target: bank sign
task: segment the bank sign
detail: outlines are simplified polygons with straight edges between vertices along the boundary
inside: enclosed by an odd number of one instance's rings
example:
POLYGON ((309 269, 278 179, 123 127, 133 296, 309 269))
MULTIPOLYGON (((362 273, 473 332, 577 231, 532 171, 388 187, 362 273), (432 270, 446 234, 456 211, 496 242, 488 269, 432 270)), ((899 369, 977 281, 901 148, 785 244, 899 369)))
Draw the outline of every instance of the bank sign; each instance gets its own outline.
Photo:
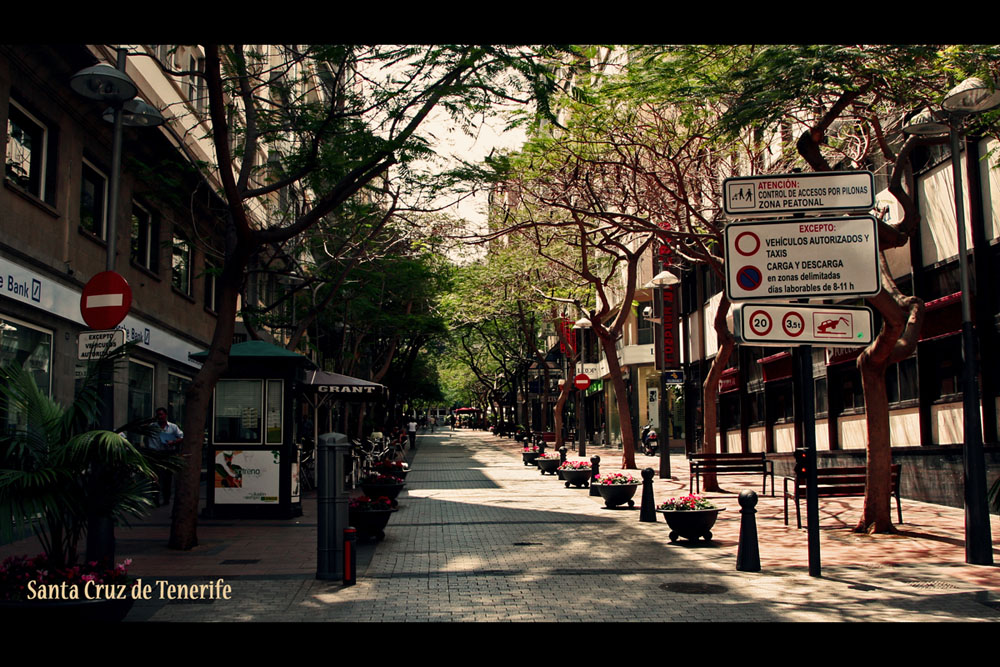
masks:
POLYGON ((732 218, 746 218, 787 215, 812 212, 868 212, 874 207, 875 199, 873 173, 866 171, 820 172, 732 178, 725 180, 723 185, 725 214, 732 218))
POLYGON ((880 291, 876 219, 870 216, 858 217, 814 218, 754 223, 732 223, 725 228, 726 258, 726 294, 729 301, 774 300, 809 298, 835 298, 873 296, 880 291))

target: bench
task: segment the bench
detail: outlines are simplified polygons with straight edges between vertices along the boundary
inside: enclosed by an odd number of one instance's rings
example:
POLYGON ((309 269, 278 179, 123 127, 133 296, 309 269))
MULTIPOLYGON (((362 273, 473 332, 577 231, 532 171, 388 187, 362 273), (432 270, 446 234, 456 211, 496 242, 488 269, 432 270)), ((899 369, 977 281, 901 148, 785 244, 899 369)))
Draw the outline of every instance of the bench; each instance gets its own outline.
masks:
MULTIPOLYGON (((853 497, 865 495, 866 481, 866 466, 856 466, 854 467, 841 467, 817 468, 817 485, 818 497, 853 497)), ((805 498, 807 493, 807 480, 805 474, 797 473, 795 477, 785 477, 783 482, 784 504, 784 523, 788 526, 788 499, 794 498, 798 528, 802 528, 799 503, 799 498, 805 498), (790 493, 789 488, 790 481, 793 488, 790 493)), ((891 464, 891 492, 896 499, 898 522, 902 524, 899 484, 901 464, 891 464)))
POLYGON ((762 474, 762 494, 766 493, 767 476, 771 476, 771 495, 774 496, 774 483, 773 462, 766 459, 765 452, 758 453, 705 453, 689 455, 690 477, 689 492, 694 493, 695 487, 700 493, 700 478, 701 474, 714 473, 718 475, 755 474, 762 474))

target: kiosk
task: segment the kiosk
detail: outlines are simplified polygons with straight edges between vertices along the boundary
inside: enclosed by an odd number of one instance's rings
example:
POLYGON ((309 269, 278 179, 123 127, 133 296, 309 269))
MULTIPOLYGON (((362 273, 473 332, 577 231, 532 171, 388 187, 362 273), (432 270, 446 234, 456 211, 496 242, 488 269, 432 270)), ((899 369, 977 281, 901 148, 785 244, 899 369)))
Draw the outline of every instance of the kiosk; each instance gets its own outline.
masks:
MULTIPOLYGON (((307 368, 315 366, 304 356, 261 341, 250 341, 233 345, 230 352, 229 366, 214 390, 208 429, 209 470, 206 517, 229 518, 291 518, 302 514, 299 484, 299 451, 293 400, 307 368)), ((207 351, 191 355, 192 359, 203 361, 207 356, 207 351)))

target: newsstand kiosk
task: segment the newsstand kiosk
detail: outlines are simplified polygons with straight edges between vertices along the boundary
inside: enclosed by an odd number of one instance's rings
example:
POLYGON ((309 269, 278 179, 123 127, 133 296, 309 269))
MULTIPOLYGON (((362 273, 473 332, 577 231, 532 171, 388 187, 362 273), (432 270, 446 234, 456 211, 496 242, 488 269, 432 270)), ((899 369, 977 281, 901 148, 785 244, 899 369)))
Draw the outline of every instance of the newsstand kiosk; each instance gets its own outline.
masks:
MULTIPOLYGON (((293 400, 306 368, 314 365, 304 356, 261 341, 250 341, 232 345, 228 369, 219 380, 214 392, 208 426, 209 467, 207 501, 204 516, 212 518, 291 518, 302 515, 299 484, 299 456, 293 400)), ((207 351, 191 355, 192 359, 203 361, 207 356, 207 351)))

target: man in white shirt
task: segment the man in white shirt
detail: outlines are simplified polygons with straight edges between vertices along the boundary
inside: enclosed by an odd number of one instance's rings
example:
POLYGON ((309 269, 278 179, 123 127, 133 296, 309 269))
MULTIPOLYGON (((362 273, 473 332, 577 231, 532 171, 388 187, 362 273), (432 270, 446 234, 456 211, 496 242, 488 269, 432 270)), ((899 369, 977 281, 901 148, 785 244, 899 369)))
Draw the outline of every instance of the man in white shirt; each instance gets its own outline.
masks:
POLYGON ((416 438, 418 425, 415 419, 411 418, 407 425, 407 434, 409 439, 410 445, 410 450, 415 449, 416 444, 416 438))

